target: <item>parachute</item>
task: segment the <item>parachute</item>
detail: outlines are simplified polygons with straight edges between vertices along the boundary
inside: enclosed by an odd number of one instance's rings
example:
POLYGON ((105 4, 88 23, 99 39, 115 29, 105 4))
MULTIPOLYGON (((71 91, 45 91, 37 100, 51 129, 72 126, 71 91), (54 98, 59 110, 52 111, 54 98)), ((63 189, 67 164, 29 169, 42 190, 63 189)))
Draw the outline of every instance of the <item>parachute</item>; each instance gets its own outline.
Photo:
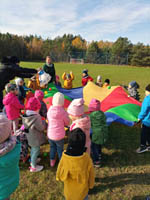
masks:
MULTIPOLYGON (((75 88, 68 90, 55 85, 52 83, 48 84, 48 88, 42 89, 44 93, 44 101, 46 104, 48 109, 52 104, 52 100, 53 96, 56 92, 60 92, 64 94, 65 99, 64 106, 67 110, 67 108, 72 100, 75 99, 79 98, 83 98, 85 102, 85 113, 88 113, 88 106, 92 98, 95 98, 101 101, 101 107, 100 109, 105 113, 106 117, 106 121, 109 126, 112 122, 118 122, 124 124, 128 126, 133 126, 134 122, 138 120, 138 115, 140 111, 141 107, 141 103, 131 97, 128 97, 128 95, 125 91, 121 86, 115 86, 104 88, 99 87, 92 82, 88 82, 88 83, 85 87, 81 87, 75 88)), ((29 92, 27 95, 27 99, 31 96, 33 96, 33 92, 29 92)))

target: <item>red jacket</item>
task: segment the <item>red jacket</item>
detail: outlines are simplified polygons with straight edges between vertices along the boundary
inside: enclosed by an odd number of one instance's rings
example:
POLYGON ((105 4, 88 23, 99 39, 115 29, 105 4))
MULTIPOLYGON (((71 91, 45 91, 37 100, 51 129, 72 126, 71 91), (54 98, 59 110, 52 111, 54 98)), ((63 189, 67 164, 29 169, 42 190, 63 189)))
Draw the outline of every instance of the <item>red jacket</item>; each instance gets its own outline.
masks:
POLYGON ((85 77, 83 77, 82 80, 82 86, 85 86, 86 85, 88 81, 93 81, 93 78, 89 76, 85 77))
POLYGON ((20 110, 24 108, 24 105, 20 104, 20 103, 16 95, 12 93, 8 93, 4 98, 3 101, 4 106, 5 104, 6 112, 7 116, 9 120, 13 120, 19 118, 20 112, 20 110))

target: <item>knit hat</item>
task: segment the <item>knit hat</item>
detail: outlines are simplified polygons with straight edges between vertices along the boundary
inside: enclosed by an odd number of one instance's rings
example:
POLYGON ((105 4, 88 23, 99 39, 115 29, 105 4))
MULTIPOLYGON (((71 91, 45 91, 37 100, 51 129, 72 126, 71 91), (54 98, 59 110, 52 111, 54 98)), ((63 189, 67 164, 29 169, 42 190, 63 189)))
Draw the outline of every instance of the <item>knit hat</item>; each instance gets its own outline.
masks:
POLYGON ((97 82, 102 80, 102 76, 98 75, 97 78, 97 82))
POLYGON ((87 75, 88 75, 88 69, 85 69, 81 72, 84 73, 87 75))
POLYGON ((35 111, 40 110, 41 106, 40 102, 37 98, 33 97, 29 98, 29 99, 27 103, 26 110, 30 110, 35 111))
POLYGON ((6 139, 10 136, 11 132, 11 123, 6 117, 4 114, 0 114, 0 143, 2 143, 6 140, 8 140, 6 139))
POLYGON ((40 100, 38 101, 42 101, 44 97, 44 95, 43 91, 39 90, 36 90, 34 96, 36 98, 40 100))
POLYGON ((105 79, 105 83, 106 83, 110 84, 110 80, 109 79, 105 79))
POLYGON ((89 110, 90 112, 95 111, 99 111, 100 109, 100 101, 96 99, 93 98, 90 103, 88 109, 89 107, 89 110))
POLYGON ((77 128, 73 130, 72 130, 69 135, 68 138, 68 144, 66 152, 66 154, 73 156, 78 156, 84 154, 82 153, 86 151, 85 145, 86 141, 86 136, 84 132, 81 130, 83 129, 77 128))
POLYGON ((66 74, 66 78, 69 79, 71 78, 71 75, 70 74, 66 74))
POLYGON ((23 79, 21 78, 17 78, 16 77, 15 82, 17 86, 22 82, 23 82, 23 79))
POLYGON ((145 89, 146 91, 150 92, 150 84, 148 84, 145 89))
POLYGON ((134 88, 139 88, 139 86, 137 82, 136 81, 132 81, 128 84, 132 87, 130 88, 136 87, 134 88))
POLYGON ((84 113, 84 102, 83 98, 78 98, 80 99, 74 99, 70 104, 67 110, 68 114, 72 115, 73 116, 82 116, 84 113))
POLYGON ((8 83, 7 85, 6 83, 5 89, 6 93, 9 93, 11 91, 15 91, 17 88, 16 84, 14 84, 8 83))
POLYGON ((52 101, 53 106, 63 106, 64 104, 64 95, 62 93, 58 92, 54 94, 52 101))

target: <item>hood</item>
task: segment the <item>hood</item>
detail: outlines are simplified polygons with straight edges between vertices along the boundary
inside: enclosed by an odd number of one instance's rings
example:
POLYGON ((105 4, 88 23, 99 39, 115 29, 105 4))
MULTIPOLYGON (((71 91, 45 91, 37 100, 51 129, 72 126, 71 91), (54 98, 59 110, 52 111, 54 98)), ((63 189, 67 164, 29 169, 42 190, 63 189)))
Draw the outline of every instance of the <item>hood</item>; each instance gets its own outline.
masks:
POLYGON ((52 106, 51 105, 50 110, 48 113, 48 117, 50 114, 50 117, 54 119, 58 119, 62 118, 62 112, 64 112, 64 108, 61 106, 52 106))
POLYGON ((91 126, 90 120, 89 116, 85 115, 84 114, 83 118, 82 118, 75 120, 75 124, 79 126, 77 127, 79 127, 84 130, 89 130, 91 126))
POLYGON ((37 117, 35 117, 39 114, 34 114, 36 115, 29 115, 31 116, 23 115, 22 118, 22 122, 24 126, 25 129, 27 129, 33 125, 31 124, 34 124, 37 119, 37 117))
POLYGON ((9 103, 13 102, 14 98, 16 95, 12 93, 8 93, 4 98, 3 100, 3 104, 6 105, 11 104, 9 103))

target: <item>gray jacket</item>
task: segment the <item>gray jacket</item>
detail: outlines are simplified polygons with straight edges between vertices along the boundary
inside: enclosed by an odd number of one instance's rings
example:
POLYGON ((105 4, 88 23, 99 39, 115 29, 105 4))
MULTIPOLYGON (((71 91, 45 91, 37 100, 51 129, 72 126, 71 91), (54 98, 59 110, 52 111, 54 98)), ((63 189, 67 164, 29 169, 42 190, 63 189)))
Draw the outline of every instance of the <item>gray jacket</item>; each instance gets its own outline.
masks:
POLYGON ((25 127, 26 137, 27 135, 28 144, 32 147, 40 146, 41 145, 45 143, 46 141, 46 136, 44 134, 44 130, 46 126, 46 125, 45 121, 42 121, 41 116, 38 114, 33 114, 35 115, 25 116, 27 115, 22 116, 22 121, 25 127))

